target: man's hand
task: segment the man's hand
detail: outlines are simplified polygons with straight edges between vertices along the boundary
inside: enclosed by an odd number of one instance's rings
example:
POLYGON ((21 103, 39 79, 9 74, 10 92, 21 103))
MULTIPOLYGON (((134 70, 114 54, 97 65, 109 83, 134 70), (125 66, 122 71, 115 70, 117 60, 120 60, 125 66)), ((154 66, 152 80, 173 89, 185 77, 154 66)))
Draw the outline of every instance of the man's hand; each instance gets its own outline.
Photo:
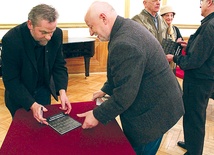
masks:
POLYGON ((173 59, 174 55, 170 54, 168 54, 167 53, 166 58, 168 61, 169 62, 173 61, 173 59))
POLYGON ((43 112, 47 112, 48 111, 44 106, 39 104, 36 102, 34 102, 32 106, 29 108, 32 110, 34 118, 39 122, 43 124, 49 125, 48 124, 48 123, 46 119, 46 118, 43 117, 43 112))
POLYGON ((70 113, 72 108, 69 100, 66 94, 65 89, 64 91, 63 89, 59 91, 61 104, 62 106, 59 108, 62 110, 66 110, 65 114, 69 114, 70 113))
POLYGON ((94 101, 95 100, 98 98, 100 98, 106 95, 107 94, 100 90, 94 93, 93 94, 92 100, 94 101))
POLYGON ((184 41, 180 38, 178 38, 177 41, 177 43, 181 44, 181 45, 183 48, 183 50, 186 50, 187 44, 188 43, 184 41))
POLYGON ((93 114, 93 110, 80 114, 77 114, 78 117, 85 117, 84 123, 83 123, 82 127, 83 129, 87 129, 92 128, 98 125, 99 121, 95 118, 93 114))

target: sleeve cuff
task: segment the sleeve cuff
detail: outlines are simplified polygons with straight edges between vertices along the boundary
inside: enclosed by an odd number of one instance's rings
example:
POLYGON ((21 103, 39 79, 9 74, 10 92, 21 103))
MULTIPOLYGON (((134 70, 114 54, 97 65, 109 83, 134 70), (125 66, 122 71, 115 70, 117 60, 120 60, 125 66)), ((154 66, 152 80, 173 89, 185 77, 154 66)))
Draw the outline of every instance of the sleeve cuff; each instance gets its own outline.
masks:
POLYGON ((174 56, 173 59, 174 62, 177 63, 178 57, 179 56, 174 56))

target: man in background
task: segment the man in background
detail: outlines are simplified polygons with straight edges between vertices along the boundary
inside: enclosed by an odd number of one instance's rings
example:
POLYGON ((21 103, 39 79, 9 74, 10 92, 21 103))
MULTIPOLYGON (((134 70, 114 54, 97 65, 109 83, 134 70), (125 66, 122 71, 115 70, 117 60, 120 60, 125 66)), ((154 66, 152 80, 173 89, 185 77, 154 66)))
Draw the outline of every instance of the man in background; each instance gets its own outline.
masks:
POLYGON ((85 16, 85 21, 89 28, 90 36, 96 35, 101 41, 109 41, 108 47, 107 80, 103 87, 97 92, 93 94, 93 100, 102 97, 106 94, 110 95, 109 99, 105 101, 98 107, 93 110, 77 115, 80 117, 85 117, 85 120, 82 126, 84 129, 93 128, 100 122, 105 124, 112 120, 119 115, 121 120, 123 130, 129 141, 138 155, 152 155, 156 154, 161 142, 164 133, 174 126, 184 113, 181 90, 177 81, 170 69, 161 46, 151 33, 138 23, 130 19, 126 19, 118 15, 112 6, 105 2, 96 1, 89 8, 85 16))
POLYGON ((134 16, 132 19, 133 20, 141 24, 142 25, 152 33, 154 37, 158 40, 161 45, 163 38, 166 38, 168 25, 167 24, 163 19, 158 13, 159 9, 160 11, 161 0, 143 0, 144 8, 140 14, 134 16))
POLYGON ((23 108, 27 110, 32 110, 34 118, 39 122, 48 124, 46 120, 42 115, 42 111, 47 111, 47 109, 43 106, 51 103, 51 93, 57 101, 59 94, 62 106, 61 109, 68 113, 71 111, 71 106, 66 93, 68 81, 67 67, 66 69, 62 53, 62 30, 56 27, 58 15, 57 11, 52 7, 45 4, 41 4, 32 8, 28 15, 28 20, 25 22, 9 30, 3 37, 2 42, 2 66, 3 80, 5 88, 5 103, 13 118, 15 113, 19 108, 23 108))
POLYGON ((184 70, 183 91, 184 92, 183 97, 185 112, 183 119, 184 139, 185 143, 181 141, 178 142, 178 145, 188 150, 184 155, 202 155, 203 151, 205 131, 206 115, 206 111, 209 99, 214 91, 214 34, 214 0, 201 0, 201 6, 200 4, 201 11, 201 15, 205 18, 201 21, 201 25, 194 34, 190 36, 187 46, 185 42, 180 42, 186 49, 186 55, 182 55, 178 56, 169 55, 171 60, 172 60, 180 66, 180 68, 184 70))
MULTIPOLYGON (((162 46, 162 42, 164 38, 167 39, 172 39, 168 34, 169 28, 170 28, 164 19, 158 13, 160 9, 161 1, 162 0, 143 0, 144 8, 140 14, 134 16, 132 19, 133 20, 139 23, 152 33, 152 34, 159 42, 162 46)), ((173 72, 175 72, 174 69, 175 67, 174 62, 169 62, 169 66, 170 66, 173 72)), ((163 51, 166 53, 166 59, 167 57, 167 51, 163 51)))

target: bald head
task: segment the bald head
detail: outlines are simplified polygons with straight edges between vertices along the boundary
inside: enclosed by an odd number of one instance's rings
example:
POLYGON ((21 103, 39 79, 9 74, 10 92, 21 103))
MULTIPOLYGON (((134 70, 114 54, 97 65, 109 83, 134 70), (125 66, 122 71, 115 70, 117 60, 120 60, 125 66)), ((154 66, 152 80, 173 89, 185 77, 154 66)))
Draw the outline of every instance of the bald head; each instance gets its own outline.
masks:
POLYGON ((159 10, 160 8, 161 0, 143 0, 143 3, 146 11, 148 11, 151 15, 155 16, 159 10))
POLYGON ((117 17, 117 13, 116 12, 112 6, 106 2, 98 1, 96 1, 92 3, 87 12, 85 16, 85 21, 88 26, 90 30, 90 34, 92 35, 96 35, 102 40, 107 40, 111 32, 111 30, 117 17))
POLYGON ((85 16, 85 21, 88 18, 97 18, 101 15, 100 14, 104 13, 103 14, 111 16, 110 15, 114 16, 113 15, 117 16, 115 11, 113 7, 109 4, 106 2, 98 1, 96 1, 92 3, 87 12, 85 16))

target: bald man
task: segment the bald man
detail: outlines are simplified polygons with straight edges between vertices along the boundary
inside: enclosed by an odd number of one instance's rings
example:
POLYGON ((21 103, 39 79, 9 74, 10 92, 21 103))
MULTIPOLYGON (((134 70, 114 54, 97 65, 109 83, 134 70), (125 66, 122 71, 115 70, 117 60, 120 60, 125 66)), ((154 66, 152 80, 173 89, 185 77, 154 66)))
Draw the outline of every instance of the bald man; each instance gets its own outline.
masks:
POLYGON ((94 100, 107 94, 111 97, 93 110, 77 115, 80 117, 85 117, 85 120, 82 126, 84 129, 93 128, 99 123, 106 124, 119 115, 120 115, 123 130, 129 141, 138 155, 152 155, 156 154, 162 139, 164 133, 168 131, 181 117, 184 113, 181 90, 177 81, 170 69, 161 45, 158 42, 144 27, 130 19, 126 19, 118 15, 112 6, 105 2, 96 2, 92 3, 85 16, 85 21, 89 28, 90 36, 95 35, 102 41, 109 41, 108 47, 107 80, 101 89, 93 94, 93 100, 94 100))

